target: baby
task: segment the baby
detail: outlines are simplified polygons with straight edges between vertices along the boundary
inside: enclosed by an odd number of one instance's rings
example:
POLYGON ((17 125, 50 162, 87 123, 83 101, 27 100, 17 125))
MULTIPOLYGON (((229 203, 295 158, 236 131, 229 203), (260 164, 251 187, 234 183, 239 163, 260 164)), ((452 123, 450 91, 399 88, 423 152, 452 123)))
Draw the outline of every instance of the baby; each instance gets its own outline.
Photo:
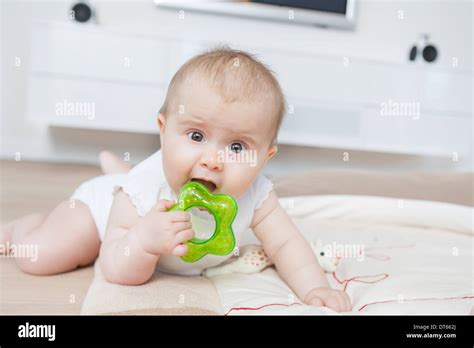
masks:
POLYGON ((336 311, 350 311, 350 300, 345 292, 331 289, 313 251, 279 203, 271 182, 261 172, 269 160, 277 153, 276 138, 285 110, 285 99, 278 82, 267 68, 248 53, 224 48, 220 48, 194 57, 185 63, 174 76, 169 86, 166 98, 157 118, 160 133, 161 149, 126 173, 106 174, 83 183, 69 199, 60 204, 48 214, 31 214, 3 226, 0 232, 0 243, 38 245, 38 256, 36 261, 17 257, 16 262, 23 271, 34 274, 52 274, 68 271, 91 263, 99 256, 98 261, 105 278, 110 282, 135 286, 147 282, 156 270, 180 275, 199 275, 204 269, 218 265, 233 255, 224 256, 208 255, 194 263, 186 263, 179 258, 187 252, 187 241, 194 237, 190 213, 183 211, 168 212, 175 202, 183 185, 191 180, 201 182, 213 193, 233 195, 239 207, 233 226, 237 246, 241 245, 245 235, 251 229, 260 241, 266 253, 274 262, 280 276, 304 303, 316 306, 326 306, 336 311))

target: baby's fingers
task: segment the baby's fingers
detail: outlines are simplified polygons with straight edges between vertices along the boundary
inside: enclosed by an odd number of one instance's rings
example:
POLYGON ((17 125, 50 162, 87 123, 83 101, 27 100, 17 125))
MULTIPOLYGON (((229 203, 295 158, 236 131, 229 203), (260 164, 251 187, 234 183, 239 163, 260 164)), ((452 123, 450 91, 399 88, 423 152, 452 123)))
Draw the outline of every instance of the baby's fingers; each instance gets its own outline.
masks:
POLYGON ((189 222, 190 220, 190 215, 188 212, 184 211, 171 211, 173 212, 168 212, 166 213, 168 218, 169 218, 169 221, 176 222, 189 222))
POLYGON ((173 256, 177 256, 179 257, 185 255, 188 251, 188 246, 185 244, 179 244, 173 249, 172 254, 173 256))
POLYGON ((317 307, 321 307, 324 306, 322 299, 316 296, 313 297, 309 299, 307 304, 313 306, 317 307))
POLYGON ((185 242, 195 237, 193 236, 195 235, 193 230, 189 228, 190 229, 183 230, 176 235, 175 240, 176 242, 180 244, 185 242))
POLYGON ((341 311, 342 303, 342 299, 339 299, 339 296, 329 296, 329 297, 324 300, 326 307, 328 307, 334 310, 334 311, 339 312, 341 311))
POLYGON ((332 295, 330 298, 337 299, 339 306, 338 304, 338 309, 334 308, 333 309, 339 312, 346 312, 351 310, 350 301, 350 300, 346 293, 342 291, 338 290, 336 290, 332 295))
POLYGON ((348 295, 344 293, 343 295, 344 307, 343 311, 346 312, 348 312, 352 310, 351 301, 348 295))
POLYGON ((157 211, 161 212, 165 212, 172 207, 175 203, 174 201, 162 199, 158 201, 154 208, 157 211))
POLYGON ((193 225, 189 222, 173 222, 172 225, 172 231, 173 231, 177 234, 178 234, 183 231, 186 230, 190 229, 192 226, 193 225))

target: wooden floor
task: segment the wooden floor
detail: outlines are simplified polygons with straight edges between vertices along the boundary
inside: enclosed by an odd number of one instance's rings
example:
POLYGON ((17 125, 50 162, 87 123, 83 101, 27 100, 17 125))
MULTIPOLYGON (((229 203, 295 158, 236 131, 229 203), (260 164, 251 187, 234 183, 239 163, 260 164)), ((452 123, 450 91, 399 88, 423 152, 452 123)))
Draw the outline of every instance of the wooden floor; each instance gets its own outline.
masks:
MULTIPOLYGON (((69 198, 76 187, 85 180, 101 174, 98 167, 82 165, 52 164, 28 162, 0 161, 0 221, 4 223, 29 213, 36 212, 46 212, 50 210, 60 202, 69 198)), ((93 276, 93 271, 91 266, 59 275, 49 276, 34 276, 23 273, 16 266, 13 260, 0 256, 0 314, 78 314, 83 300, 93 276)))

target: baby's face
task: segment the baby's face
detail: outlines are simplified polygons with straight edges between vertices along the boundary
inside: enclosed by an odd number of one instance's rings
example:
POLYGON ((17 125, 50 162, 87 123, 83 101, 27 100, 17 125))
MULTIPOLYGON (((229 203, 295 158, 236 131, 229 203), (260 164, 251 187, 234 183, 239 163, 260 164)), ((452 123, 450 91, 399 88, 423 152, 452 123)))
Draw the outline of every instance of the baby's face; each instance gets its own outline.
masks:
POLYGON ((208 84, 192 80, 183 87, 167 115, 158 115, 158 123, 160 127, 164 174, 174 192, 178 195, 182 186, 189 181, 196 180, 206 185, 211 192, 228 194, 238 198, 247 190, 270 158, 276 153, 277 149, 271 142, 275 126, 275 117, 272 108, 265 105, 265 101, 244 103, 240 102, 226 103, 208 84))

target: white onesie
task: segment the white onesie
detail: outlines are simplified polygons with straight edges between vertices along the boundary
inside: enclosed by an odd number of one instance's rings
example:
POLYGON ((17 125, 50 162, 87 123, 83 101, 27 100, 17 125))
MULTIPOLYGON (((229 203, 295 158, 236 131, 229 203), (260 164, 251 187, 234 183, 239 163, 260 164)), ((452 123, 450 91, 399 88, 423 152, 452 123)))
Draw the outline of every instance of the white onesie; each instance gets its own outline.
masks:
MULTIPOLYGON (((163 171, 161 149, 137 165, 127 174, 104 175, 92 179, 82 184, 71 196, 71 200, 80 200, 88 206, 95 221, 101 241, 103 240, 107 223, 113 200, 113 196, 120 187, 127 193, 137 210, 139 216, 145 216, 160 199, 178 200, 178 199, 167 182, 163 171)), ((243 240, 249 240, 250 226, 255 210, 259 208, 273 189, 273 183, 262 174, 259 174, 248 190, 240 197, 236 199, 238 206, 237 215, 232 225, 236 242, 236 247, 242 246, 243 240)), ((182 261, 179 257, 165 255, 161 255, 156 270, 169 273, 185 275, 198 275, 205 269, 219 264, 233 255, 232 253, 226 256, 207 255, 193 264, 182 261)), ((193 225, 199 218, 192 217, 193 225)))

